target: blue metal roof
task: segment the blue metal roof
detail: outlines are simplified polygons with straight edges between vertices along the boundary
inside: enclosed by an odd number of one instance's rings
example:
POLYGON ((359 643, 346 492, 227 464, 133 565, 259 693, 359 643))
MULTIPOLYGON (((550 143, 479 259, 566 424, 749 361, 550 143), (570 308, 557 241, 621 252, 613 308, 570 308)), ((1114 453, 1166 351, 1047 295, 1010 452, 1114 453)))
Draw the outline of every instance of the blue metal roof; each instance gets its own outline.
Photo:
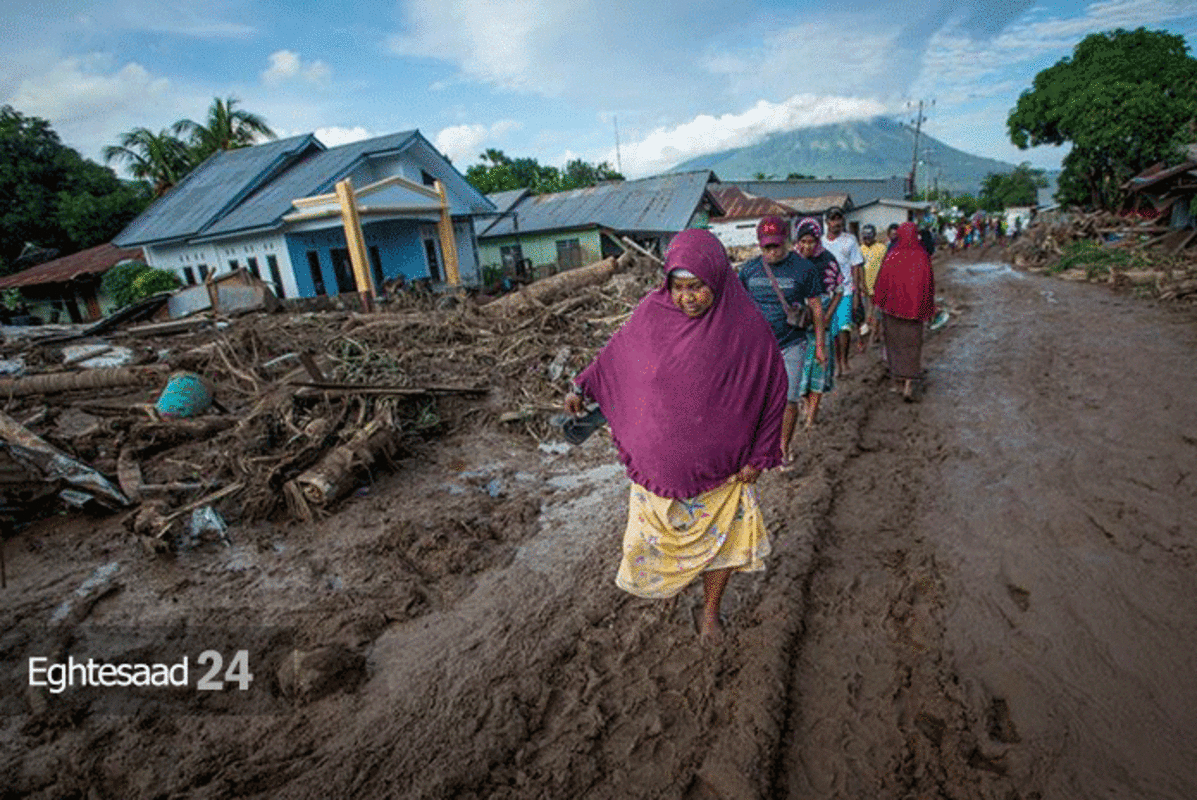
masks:
POLYGON ((582 189, 526 197, 514 209, 517 220, 508 215, 500 218, 482 234, 486 239, 514 235, 517 224, 519 233, 586 228, 597 226, 628 232, 676 232, 685 229, 715 176, 709 169, 695 172, 673 173, 632 181, 606 183, 582 189))
POLYGON ((203 231, 203 238, 213 238, 240 231, 252 230, 281 224, 282 216, 294 210, 292 203, 293 199, 332 192, 337 182, 346 177, 361 160, 367 157, 402 151, 415 139, 417 132, 413 130, 356 142, 308 154, 280 176, 262 188, 231 212, 203 231))
POLYGON ((290 161, 308 149, 323 149, 321 145, 310 133, 240 149, 219 152, 206 160, 163 196, 153 203, 112 240, 115 245, 122 247, 184 239, 197 234, 273 176, 290 161))

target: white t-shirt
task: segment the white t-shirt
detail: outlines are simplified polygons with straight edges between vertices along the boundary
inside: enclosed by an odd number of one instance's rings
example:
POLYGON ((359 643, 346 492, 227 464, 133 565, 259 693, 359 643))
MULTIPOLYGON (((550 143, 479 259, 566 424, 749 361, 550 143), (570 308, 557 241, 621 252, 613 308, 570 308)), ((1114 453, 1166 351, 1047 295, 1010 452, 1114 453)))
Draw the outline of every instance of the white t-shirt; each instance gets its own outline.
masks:
POLYGON ((852 267, 863 264, 865 259, 857 241, 851 233, 842 232, 833 241, 824 235, 821 241, 823 247, 829 251, 839 264, 844 278, 844 294, 854 293, 854 279, 852 267))

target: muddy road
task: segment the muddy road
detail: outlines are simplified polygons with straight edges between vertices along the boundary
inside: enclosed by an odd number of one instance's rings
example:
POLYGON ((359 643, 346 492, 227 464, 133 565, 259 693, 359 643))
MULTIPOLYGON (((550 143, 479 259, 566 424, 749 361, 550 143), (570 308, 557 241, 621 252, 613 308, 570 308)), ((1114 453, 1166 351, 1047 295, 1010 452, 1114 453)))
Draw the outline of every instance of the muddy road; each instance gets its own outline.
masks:
POLYGON ((217 545, 172 559, 143 553, 112 519, 61 518, 37 524, 6 545, 9 587, 0 596, 5 697, 0 702, 0 775, 5 797, 757 798, 1191 798, 1197 795, 1197 578, 1193 547, 1197 532, 1197 326, 1192 315, 1085 286, 1017 273, 999 264, 957 262, 939 268, 940 292, 959 313, 927 343, 927 392, 913 405, 887 390, 876 355, 856 356, 855 371, 825 401, 819 428, 802 436, 799 469, 762 478, 762 500, 775 548, 765 574, 733 576, 724 602, 730 635, 720 648, 700 648, 692 623, 697 585, 670 604, 633 599, 613 587, 628 488, 604 435, 568 452, 492 432, 442 442, 316 524, 232 530, 233 547, 217 545), (75 604, 68 621, 136 629, 196 624, 248 637, 265 628, 290 632, 257 648, 253 707, 191 710, 184 701, 153 698, 115 715, 84 694, 37 692, 21 684, 21 666, 66 598, 75 604), (297 689, 289 666, 317 649, 297 689))

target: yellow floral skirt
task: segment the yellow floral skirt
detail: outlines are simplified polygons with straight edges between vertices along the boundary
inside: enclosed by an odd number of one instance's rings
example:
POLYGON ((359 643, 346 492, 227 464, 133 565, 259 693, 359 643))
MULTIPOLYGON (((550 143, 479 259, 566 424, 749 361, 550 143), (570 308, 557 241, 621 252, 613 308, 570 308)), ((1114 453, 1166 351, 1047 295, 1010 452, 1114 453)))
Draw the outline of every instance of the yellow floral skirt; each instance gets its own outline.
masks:
POLYGON ((771 547, 760 509, 756 485, 733 480, 688 501, 661 497, 634 483, 630 493, 628 522, 623 541, 623 556, 615 583, 625 591, 645 598, 669 598, 680 592, 702 572, 730 568, 744 572, 762 570, 771 547))

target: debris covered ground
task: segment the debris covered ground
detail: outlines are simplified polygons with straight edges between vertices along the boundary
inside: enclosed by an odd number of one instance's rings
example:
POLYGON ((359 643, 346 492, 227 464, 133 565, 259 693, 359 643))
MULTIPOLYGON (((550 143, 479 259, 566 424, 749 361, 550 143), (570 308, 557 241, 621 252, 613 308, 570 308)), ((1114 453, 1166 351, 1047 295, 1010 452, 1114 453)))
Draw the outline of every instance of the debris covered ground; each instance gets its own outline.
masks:
MULTIPOLYGON (((854 357, 855 371, 826 399, 821 426, 800 440, 803 456, 795 473, 763 477, 761 492, 775 549, 765 574, 733 577, 725 603, 731 633, 723 648, 701 649, 690 618, 696 590, 669 604, 632 599, 614 588, 627 486, 605 433, 570 448, 549 422, 569 381, 657 276, 641 263, 559 299, 529 300, 516 316, 416 299, 378 314, 255 315, 147 341, 122 332, 140 365, 168 364, 149 385, 12 397, 4 413, 52 446, 115 480, 142 488, 138 505, 114 513, 92 507, 43 517, 6 540, 0 764, 7 795, 41 797, 752 798, 756 797, 1023 798, 1068 796, 1191 797, 1197 789, 1197 698, 1187 676, 1194 659, 1193 526, 1197 505, 1191 465, 1197 444, 1194 316, 1184 308, 1010 270, 978 251, 937 267, 951 322, 928 341, 929 377, 921 404, 903 404, 889 391, 874 353, 854 357), (246 648, 254 680, 248 692, 55 692, 25 685, 25 657, 92 652, 103 628, 111 661, 177 657, 183 640, 227 653, 246 648), (402 434, 347 461, 351 480, 324 504, 286 489, 383 414, 402 434), (190 420, 155 420, 149 412, 165 374, 180 368, 205 374, 223 407, 190 420), (187 535, 193 505, 219 513, 224 532, 187 535), (361 392, 361 385, 432 391, 415 394, 361 392), (312 352, 318 377, 297 360, 312 352)), ((20 345, 27 375, 61 367, 60 345, 20 345)))

